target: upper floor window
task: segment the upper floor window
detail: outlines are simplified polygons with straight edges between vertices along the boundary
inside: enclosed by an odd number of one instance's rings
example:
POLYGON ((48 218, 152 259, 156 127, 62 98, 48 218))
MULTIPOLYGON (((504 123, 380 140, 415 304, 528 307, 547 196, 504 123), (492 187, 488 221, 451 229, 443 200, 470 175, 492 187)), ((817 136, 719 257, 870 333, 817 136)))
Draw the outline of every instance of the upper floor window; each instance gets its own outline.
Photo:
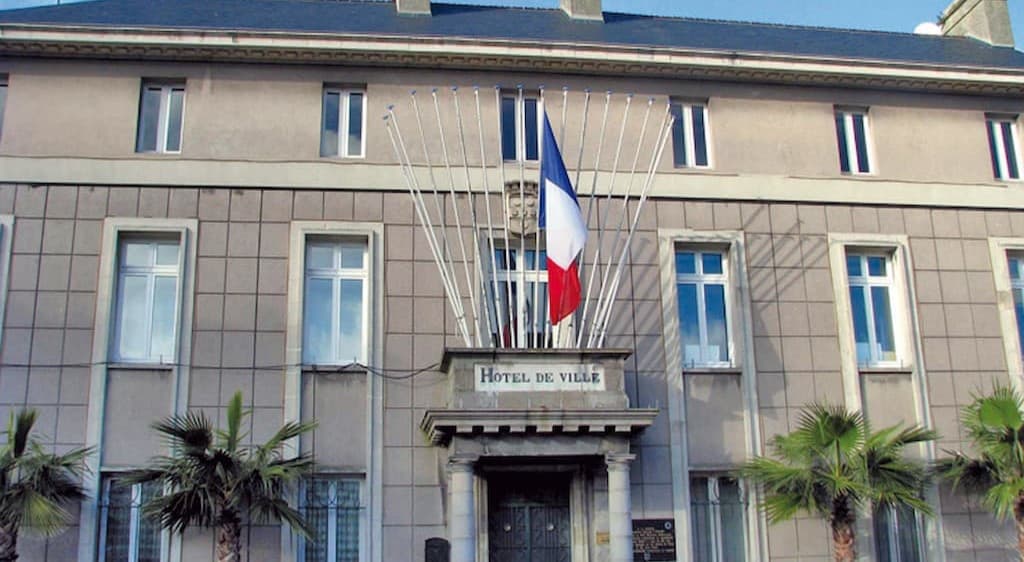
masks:
POLYGON ((877 562, 922 562, 924 558, 922 551, 921 528, 920 516, 912 509, 907 507, 886 506, 879 506, 875 509, 873 518, 876 558, 877 562))
POLYGON ((132 236, 120 239, 118 244, 115 330, 111 355, 115 361, 162 363, 173 362, 176 355, 176 336, 178 327, 181 261, 180 242, 177 238, 132 236))
POLYGON ((326 157, 349 157, 356 158, 365 156, 365 142, 364 133, 366 122, 366 113, 365 109, 366 99, 365 91, 360 89, 325 87, 323 91, 321 142, 320 155, 326 157))
POLYGON ((994 176, 999 179, 1019 180, 1021 167, 1020 152, 1020 146, 1018 136, 1017 118, 1008 116, 988 116, 987 121, 987 131, 994 176))
POLYGON ((504 93, 501 98, 501 123, 502 155, 504 160, 509 161, 519 160, 534 161, 539 160, 539 137, 540 133, 539 118, 539 101, 537 97, 532 95, 521 95, 517 93, 504 93))
POLYGON ((868 365, 893 364, 897 361, 896 338, 894 332, 893 305, 892 300, 894 284, 894 279, 891 256, 882 254, 848 253, 846 259, 858 365, 868 365))
POLYGON ((537 348, 550 346, 552 342, 548 339, 549 318, 547 278, 548 279, 546 251, 542 248, 537 251, 535 239, 527 241, 525 250, 521 251, 519 245, 512 240, 510 249, 496 248, 493 265, 497 268, 487 286, 488 293, 497 293, 488 299, 490 320, 495 329, 492 338, 506 347, 518 347, 537 348))
POLYGON ((178 153, 181 149, 185 88, 184 83, 164 83, 143 81, 138 118, 136 152, 178 153))
POLYGON ((855 174, 867 174, 873 172, 870 162, 868 113, 866 109, 835 109, 835 120, 841 169, 842 173, 855 174))
POLYGON ((0 76, 0 138, 2 138, 4 116, 8 89, 8 81, 6 76, 0 76))
POLYGON ((143 516, 142 511, 143 505, 158 494, 160 484, 153 482, 142 484, 127 484, 113 476, 104 478, 102 489, 102 499, 100 503, 99 562, 160 562, 165 559, 162 552, 160 527, 156 522, 143 516))
POLYGON ((1015 316, 1017 324, 1018 337, 1020 344, 1020 349, 1024 351, 1024 255, 1011 255, 1008 260, 1010 275, 1011 288, 1014 302, 1015 316))
POLYGON ((686 103, 672 100, 670 107, 674 119, 673 126, 673 154, 674 166, 678 168, 689 167, 709 167, 707 135, 707 120, 708 112, 706 104, 700 103, 686 103))
POLYGON ((692 550, 694 562, 746 562, 746 527, 745 523, 746 499, 741 482, 735 478, 726 476, 707 476, 695 475, 690 477, 691 523, 692 550))
POLYGON ((300 510, 314 532, 314 538, 300 542, 299 562, 358 562, 360 558, 361 514, 361 481, 333 476, 318 476, 306 481, 301 498, 300 510))
POLYGON ((728 314, 728 277, 727 256, 725 251, 680 249, 676 251, 675 257, 680 335, 684 368, 699 366, 729 366, 731 359, 728 314))
POLYGON ((310 365, 327 364, 345 364, 364 361, 368 320, 368 261, 366 240, 312 236, 307 238, 305 254, 303 337, 303 362, 310 365))

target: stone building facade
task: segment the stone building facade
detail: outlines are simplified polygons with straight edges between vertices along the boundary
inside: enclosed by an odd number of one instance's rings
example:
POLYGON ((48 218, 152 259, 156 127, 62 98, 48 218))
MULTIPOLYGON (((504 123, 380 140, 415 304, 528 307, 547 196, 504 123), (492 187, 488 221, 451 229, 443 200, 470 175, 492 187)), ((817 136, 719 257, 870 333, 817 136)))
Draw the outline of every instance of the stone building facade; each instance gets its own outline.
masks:
MULTIPOLYGON (((929 460, 965 446, 957 412, 994 381, 1021 385, 1022 347, 1015 306, 1024 283, 1024 194, 1020 190, 1024 55, 1013 49, 1005 0, 957 0, 944 15, 946 36, 932 37, 601 14, 599 2, 564 2, 561 10, 462 7, 416 2, 98 0, 87 3, 0 12, 0 410, 38 409, 40 429, 54 449, 97 445, 84 501, 70 531, 49 540, 24 539, 21 560, 205 561, 213 558, 212 532, 163 535, 139 516, 138 503, 153 491, 119 485, 117 476, 161 452, 149 423, 176 412, 199 410, 219 421, 233 392, 243 391, 251 439, 259 442, 288 419, 317 419, 320 427, 300 444, 317 458, 319 473, 298 499, 318 523, 323 540, 308 544, 271 523, 246 526, 246 560, 422 561, 431 538, 449 540, 452 560, 630 561, 637 528, 670 522, 676 561, 822 561, 830 558, 827 528, 813 517, 769 526, 756 508, 757 494, 734 476, 736 467, 792 427, 802 406, 820 400, 863 410, 875 426, 922 422, 943 437, 917 453, 929 460), (586 351, 467 351, 393 148, 378 118, 392 106, 408 115, 410 89, 491 84, 534 91, 544 84, 566 84, 570 131, 587 89, 669 100, 680 121, 638 220, 605 347, 586 351), (604 378, 600 392, 482 392, 463 384, 478 365, 594 365, 604 378), (527 533, 515 514, 539 526, 527 533)), ((972 502, 942 487, 925 493, 939 515, 864 514, 859 549, 865 560, 1013 560, 1015 533, 972 502)), ((617 94, 609 103, 613 131, 626 98, 617 94)), ((643 131, 623 126, 625 146, 642 143, 643 131)), ((608 172, 608 146, 586 173, 608 172)), ((479 140, 502 147, 498 127, 479 140)), ((499 122, 500 104, 485 110, 485 121, 499 122)), ((580 150, 570 135, 563 153, 580 150)))

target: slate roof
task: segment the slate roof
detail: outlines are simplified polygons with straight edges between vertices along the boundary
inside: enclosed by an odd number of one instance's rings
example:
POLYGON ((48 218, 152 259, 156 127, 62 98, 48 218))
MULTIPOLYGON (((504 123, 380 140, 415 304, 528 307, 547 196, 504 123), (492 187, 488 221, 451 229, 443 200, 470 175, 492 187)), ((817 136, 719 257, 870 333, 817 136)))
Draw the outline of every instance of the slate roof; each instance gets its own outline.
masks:
POLYGON ((605 23, 570 19, 561 10, 474 6, 434 3, 432 16, 398 15, 392 3, 336 0, 95 0, 86 2, 0 11, 0 24, 46 24, 95 27, 170 28, 198 30, 332 33, 382 36, 460 37, 473 39, 530 41, 546 43, 600 44, 639 47, 670 48, 815 57, 1024 70, 1024 53, 1009 48, 993 47, 973 39, 896 33, 605 13, 605 23))

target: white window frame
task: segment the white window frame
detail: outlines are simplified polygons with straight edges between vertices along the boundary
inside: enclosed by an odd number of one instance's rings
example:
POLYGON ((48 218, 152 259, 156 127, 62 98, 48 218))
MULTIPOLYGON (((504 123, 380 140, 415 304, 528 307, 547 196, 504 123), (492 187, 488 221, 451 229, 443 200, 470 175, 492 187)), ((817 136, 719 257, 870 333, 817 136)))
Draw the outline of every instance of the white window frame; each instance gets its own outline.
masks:
MULTIPOLYGON (((675 255, 681 252, 691 252, 695 254, 696 273, 680 273, 676 271, 676 287, 683 283, 695 284, 697 288, 698 321, 701 361, 694 364, 686 364, 683 355, 683 369, 706 368, 726 368, 734 366, 735 348, 733 333, 734 329, 732 315, 734 292, 729 275, 731 264, 730 252, 728 248, 706 245, 702 246, 681 244, 675 248, 675 255), (704 289, 706 285, 722 285, 724 289, 727 348, 727 361, 710 360, 710 347, 708 341, 708 322, 704 289), (703 273, 703 258, 704 254, 717 254, 722 256, 722 274, 703 273)), ((678 299, 675 304, 678 308, 678 299)))
POLYGON ((991 238, 989 242, 996 294, 996 299, 1003 336, 1004 350, 1007 369, 1011 384, 1018 392, 1024 392, 1024 349, 1021 348, 1019 331, 1013 297, 1013 291, 1017 288, 1011 279, 1009 260, 1013 257, 1024 258, 1024 238, 991 238))
MULTIPOLYGON (((709 105, 707 101, 688 101, 673 98, 670 103, 674 112, 678 106, 681 117, 684 135, 684 148, 686 162, 681 164, 673 159, 673 166, 678 169, 708 169, 713 168, 711 144, 711 135, 709 119, 709 105), (704 123, 704 140, 707 164, 702 165, 696 164, 696 140, 694 130, 693 109, 698 107, 702 109, 704 123)), ((673 142, 676 140, 673 134, 673 142)))
POLYGON ((996 164, 996 179, 1007 181, 1021 181, 1024 176, 1024 169, 1022 169, 1021 149, 1018 116, 1000 115, 990 115, 986 116, 987 133, 994 145, 989 148, 995 150, 995 154, 992 154, 992 158, 996 164), (1007 150, 1001 128, 1003 124, 1010 124, 1012 146, 1007 150), (1013 158, 1016 165, 1018 177, 1014 178, 1009 175, 1009 163, 1007 159, 1007 153, 1013 158))
POLYGON ((9 90, 9 78, 5 75, 0 75, 0 101, 0 139, 3 139, 3 130, 4 118, 9 90))
MULTIPOLYGON (((847 161, 849 162, 850 170, 841 173, 851 175, 875 175, 877 166, 875 161, 870 119, 868 108, 837 107, 834 112, 836 116, 843 116, 843 128, 842 133, 846 146, 847 161), (865 145, 866 154, 864 155, 867 162, 867 170, 860 169, 855 133, 854 116, 862 116, 864 125, 865 145)), ((837 137, 837 148, 840 141, 837 137)))
MULTIPOLYGON (((862 275, 854 276, 846 269, 848 287, 864 287, 868 335, 871 357, 867 363, 858 363, 860 367, 873 368, 902 367, 901 357, 905 356, 905 346, 901 355, 901 342, 905 339, 905 335, 906 315, 900 315, 900 310, 895 310, 898 300, 893 252, 875 249, 863 250, 847 248, 847 260, 852 257, 857 257, 862 268, 862 275), (889 314, 892 324, 891 328, 892 332, 895 360, 885 360, 877 357, 878 347, 874 313, 875 309, 874 298, 869 290, 874 287, 884 287, 888 289, 890 309, 889 314), (879 258, 884 260, 886 271, 885 277, 868 275, 868 262, 870 258, 879 258)), ((852 303, 851 299, 851 323, 852 321, 852 303)))
MULTIPOLYGON (((541 155, 541 150, 543 130, 543 117, 544 107, 540 95, 532 91, 502 90, 500 97, 499 111, 501 122, 504 122, 504 99, 514 99, 514 113, 516 156, 514 160, 505 159, 504 150, 503 144, 501 156, 504 162, 539 162, 541 155), (536 102, 537 110, 537 159, 528 159, 526 147, 527 132, 525 107, 528 100, 536 102)), ((503 143, 504 139, 503 131, 498 131, 503 143)))
MULTIPOLYGON (((139 535, 143 508, 141 497, 143 483, 129 484, 131 491, 129 525, 128 562, 138 562, 139 535)), ((117 478, 116 473, 107 473, 102 476, 102 501, 100 507, 99 519, 98 554, 97 558, 98 562, 102 562, 106 560, 108 512, 110 507, 109 497, 113 483, 117 478)), ((160 562, 168 561, 170 548, 169 533, 161 527, 160 534, 160 562)))
POLYGON ((366 88, 325 86, 322 91, 321 102, 321 157, 332 158, 343 158, 358 159, 365 158, 366 154, 367 119, 367 95, 366 88), (339 97, 338 134, 337 153, 333 154, 323 153, 323 138, 326 132, 324 127, 326 116, 324 114, 326 95, 336 93, 339 97), (361 133, 358 154, 349 154, 349 120, 352 94, 361 94, 362 105, 361 118, 361 133))
POLYGON ((170 82, 143 80, 140 92, 136 137, 136 152, 146 154, 158 153, 173 154, 180 154, 184 143, 184 130, 186 106, 186 85, 184 81, 177 82, 170 82), (139 149, 139 136, 142 132, 141 127, 142 122, 143 100, 146 90, 160 90, 160 101, 158 113, 156 147, 153 151, 139 149), (182 95, 179 141, 179 147, 175 150, 169 150, 167 146, 170 118, 170 96, 173 91, 180 91, 182 95))
MULTIPOLYGON (((120 240, 123 236, 146 235, 179 236, 179 256, 186 260, 180 272, 178 319, 174 362, 168 365, 150 365, 133 363, 129 366, 135 370, 152 368, 170 371, 173 393, 169 400, 169 414, 183 414, 187 412, 190 374, 193 309, 198 219, 140 218, 105 218, 98 277, 92 348, 93 363, 90 369, 90 398, 87 412, 85 445, 96 450, 85 459, 87 468, 82 483, 88 497, 83 501, 79 517, 78 560, 92 560, 97 551, 98 529, 98 499, 101 494, 101 475, 105 472, 100 465, 103 444, 105 403, 108 370, 115 365, 110 359, 111 345, 116 307, 117 258, 120 240)), ((175 535, 170 540, 170 562, 181 561, 181 535, 175 535)))
MULTIPOLYGON (((347 365, 353 363, 365 363, 368 355, 368 346, 370 322, 370 286, 369 242, 366 238, 329 236, 321 237, 310 236, 306 238, 304 252, 303 306, 305 307, 306 293, 310 279, 322 279, 330 280, 332 284, 331 343, 332 349, 330 360, 316 363, 318 365, 347 365), (362 343, 357 356, 352 358, 340 356, 341 350, 337 348, 340 337, 340 324, 336 306, 341 302, 340 285, 342 280, 362 280, 362 308, 361 319, 362 343), (305 256, 311 246, 330 247, 336 260, 340 260, 341 248, 359 246, 362 251, 362 268, 345 268, 338 265, 332 268, 314 268, 308 265, 305 256)), ((312 365, 307 359, 307 350, 304 332, 303 347, 303 364, 312 365)), ((303 318, 303 330, 305 333, 305 318, 303 318)))
MULTIPOLYGON (((885 505, 878 508, 888 510, 889 520, 889 530, 888 542, 885 546, 888 550, 890 562, 925 562, 929 560, 927 544, 924 539, 924 519, 920 513, 914 510, 914 518, 915 524, 914 533, 920 554, 921 552, 921 560, 913 560, 905 561, 901 558, 898 541, 898 537, 907 532, 900 529, 899 523, 898 510, 895 506, 885 505)), ((878 545, 878 537, 873 535, 874 549, 877 557, 878 548, 884 545, 878 545)))
MULTIPOLYGON (((532 334, 543 334, 545 339, 544 346, 552 345, 554 336, 547 307, 542 311, 534 311, 534 317, 531 322, 527 306, 527 297, 535 304, 542 295, 547 299, 548 283, 548 272, 546 268, 546 261, 541 264, 544 269, 524 269, 526 261, 526 252, 547 253, 544 245, 537 246, 536 236, 529 236, 524 240, 525 248, 520 248, 519 239, 509 239, 510 248, 506 248, 503 244, 494 244, 495 255, 493 260, 487 258, 485 266, 489 274, 487 278, 486 289, 487 298, 481 304, 486 307, 491 306, 492 301, 498 317, 489 319, 496 328, 495 334, 497 338, 507 337, 513 347, 525 348, 530 346, 529 338, 521 336, 532 334), (529 330, 516 335, 504 333, 513 325, 508 320, 508 303, 498 311, 498 305, 502 303, 493 295, 495 283, 499 294, 507 294, 509 283, 515 285, 514 292, 517 305, 515 326, 528 326, 529 330), (503 269, 504 264, 499 261, 496 254, 510 250, 515 253, 515 270, 503 269), (531 295, 527 288, 532 284, 535 288, 531 295), (498 326, 503 317, 506 321, 506 326, 498 326)), ((483 256, 487 256, 491 248, 490 244, 484 243, 481 252, 483 256)), ((491 312, 481 310, 480 318, 484 321, 491 312)))
POLYGON ((125 233, 119 236, 117 243, 117 277, 114 294, 115 302, 110 356, 114 362, 127 363, 160 364, 174 363, 180 338, 182 292, 183 278, 182 273, 185 269, 186 259, 181 237, 176 238, 146 234, 138 234, 134 235, 125 233), (120 320, 124 305, 121 292, 125 276, 136 276, 144 275, 147 279, 147 290, 146 311, 148 336, 147 341, 147 348, 151 350, 152 334, 152 318, 155 300, 152 294, 156 278, 174 276, 176 288, 176 301, 173 331, 173 348, 171 357, 159 357, 148 354, 140 357, 132 357, 122 354, 120 347, 120 338, 122 331, 120 320), (129 242, 144 242, 155 248, 159 243, 176 240, 178 260, 176 265, 127 266, 123 263, 125 245, 129 242))
POLYGON ((15 219, 14 215, 0 215, 0 344, 2 344, 3 334, 3 322, 7 297, 9 272, 10 267, 15 219))
MULTIPOLYGON (((341 481, 353 481, 359 483, 358 511, 359 509, 358 522, 359 527, 357 535, 359 540, 358 549, 358 558, 360 562, 366 562, 366 538, 366 518, 367 510, 364 504, 366 495, 365 477, 356 476, 341 474, 315 473, 311 478, 325 480, 330 482, 329 492, 330 496, 327 516, 328 532, 325 538, 327 549, 326 562, 337 562, 337 514, 338 510, 337 497, 337 483, 341 481)), ((305 562, 306 539, 299 539, 295 562, 305 562)), ((310 479, 302 480, 299 493, 300 502, 300 512, 306 508, 306 487, 310 479)))
MULTIPOLYGON (((707 473, 693 470, 689 475, 690 483, 696 478, 707 478, 707 483, 709 524, 711 549, 711 562, 722 562, 725 538, 722 533, 722 517, 720 495, 720 480, 726 478, 736 480, 740 494, 741 504, 746 506, 745 511, 749 509, 749 499, 746 481, 734 475, 719 473, 707 473)), ((747 560, 750 560, 751 549, 750 544, 751 533, 749 527, 749 521, 748 517, 742 517, 741 522, 744 528, 744 550, 747 560)), ((693 555, 693 540, 686 548, 693 555)), ((691 502, 688 506, 692 511, 693 507, 691 502)))

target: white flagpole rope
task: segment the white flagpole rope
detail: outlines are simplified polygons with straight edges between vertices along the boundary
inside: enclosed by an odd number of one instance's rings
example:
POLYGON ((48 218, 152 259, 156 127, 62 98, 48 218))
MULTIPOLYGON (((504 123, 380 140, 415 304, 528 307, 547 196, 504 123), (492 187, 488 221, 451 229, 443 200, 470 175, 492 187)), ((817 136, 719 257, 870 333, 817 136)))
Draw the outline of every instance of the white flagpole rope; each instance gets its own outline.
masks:
MULTIPOLYGON (((505 328, 501 318, 502 308, 497 301, 499 284, 497 278, 497 265, 495 252, 494 235, 491 207, 492 200, 489 185, 486 152, 484 142, 484 134, 479 94, 479 87, 473 88, 476 110, 476 116, 480 153, 487 224, 487 232, 490 268, 491 272, 490 276, 493 299, 483 299, 489 311, 493 303, 497 326, 498 342, 504 342, 504 332, 505 328)), ((500 347, 500 343, 495 346, 500 347)))
MULTIPOLYGON (((504 295, 508 316, 507 330, 512 330, 515 313, 513 301, 513 294, 511 268, 513 263, 510 258, 510 254, 512 247, 510 241, 509 224, 510 220, 507 193, 506 194, 507 184, 505 169, 505 161, 503 152, 502 117, 502 97, 500 87, 496 86, 495 91, 496 98, 497 138, 501 184, 502 207, 504 215, 502 222, 504 239, 503 251, 506 291, 504 295)), ((514 336, 511 332, 508 341, 508 346, 514 346, 514 336)), ((496 347, 505 347, 507 343, 503 339, 496 347)), ((500 301, 495 304, 500 306, 500 301)))
POLYGON ((463 265, 467 290, 470 297, 475 338, 478 346, 482 346, 481 331, 479 323, 479 310, 476 303, 474 286, 469 269, 469 257, 466 250, 463 232, 454 184, 454 175, 445 138, 445 132, 437 95, 436 87, 432 92, 433 103, 438 126, 438 136, 440 140, 445 166, 448 171, 450 196, 463 265))

